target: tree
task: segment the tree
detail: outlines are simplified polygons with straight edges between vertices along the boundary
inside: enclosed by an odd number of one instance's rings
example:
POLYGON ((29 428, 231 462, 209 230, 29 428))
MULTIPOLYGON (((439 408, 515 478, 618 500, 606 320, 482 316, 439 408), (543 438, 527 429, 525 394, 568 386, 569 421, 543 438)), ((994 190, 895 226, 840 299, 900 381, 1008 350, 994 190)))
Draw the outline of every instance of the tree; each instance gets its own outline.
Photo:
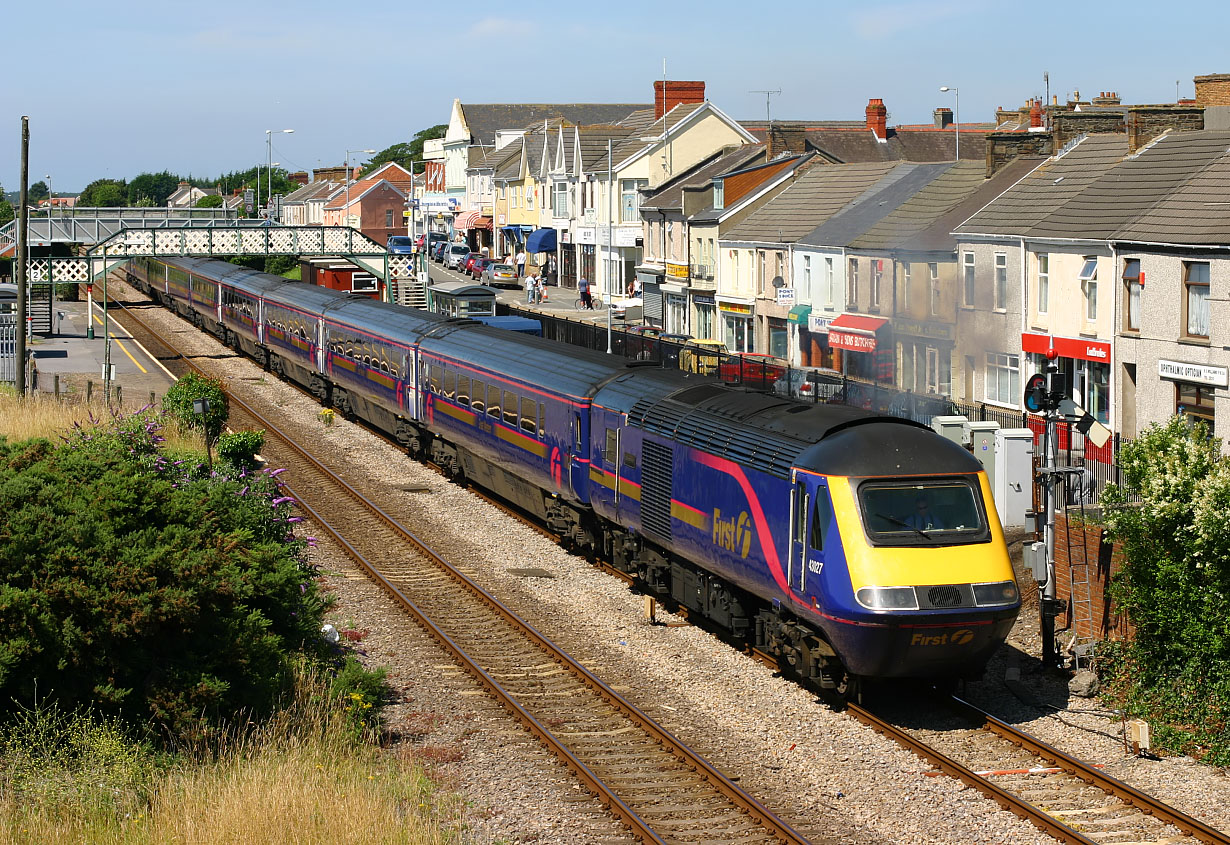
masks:
POLYGON ((40 200, 48 198, 50 194, 48 186, 44 181, 40 180, 30 185, 28 189, 28 199, 30 203, 35 204, 40 200))
POLYGON ((79 205, 85 207, 125 207, 127 203, 127 183, 122 180, 104 179, 96 180, 88 185, 82 192, 78 200, 79 205))
POLYGON ((423 158, 424 143, 428 140, 443 138, 447 131, 447 124, 439 124, 419 131, 410 142, 399 142, 376 154, 364 167, 364 172, 369 172, 387 162, 394 162, 409 170, 412 162, 416 162, 414 172, 422 173, 424 169, 423 158))
POLYGON ((1230 761, 1230 729, 1224 714, 1230 711, 1230 459, 1222 455, 1220 441, 1210 437, 1207 425, 1176 416, 1165 425, 1154 425, 1120 451, 1121 485, 1109 485, 1102 495, 1109 535, 1121 544, 1125 560, 1110 589, 1117 608, 1130 618, 1135 633, 1119 654, 1110 649, 1112 688, 1130 712, 1163 722, 1156 733, 1162 742, 1184 751, 1201 746, 1208 750, 1210 761, 1222 766, 1230 761))
POLYGON ((162 207, 166 205, 168 197, 176 190, 181 178, 164 170, 158 174, 142 173, 135 177, 128 185, 128 204, 134 206, 142 205, 141 200, 146 199, 150 206, 162 207))
POLYGON ((220 195, 208 195, 202 197, 195 203, 195 207, 200 208, 216 208, 221 207, 224 203, 224 198, 220 195))

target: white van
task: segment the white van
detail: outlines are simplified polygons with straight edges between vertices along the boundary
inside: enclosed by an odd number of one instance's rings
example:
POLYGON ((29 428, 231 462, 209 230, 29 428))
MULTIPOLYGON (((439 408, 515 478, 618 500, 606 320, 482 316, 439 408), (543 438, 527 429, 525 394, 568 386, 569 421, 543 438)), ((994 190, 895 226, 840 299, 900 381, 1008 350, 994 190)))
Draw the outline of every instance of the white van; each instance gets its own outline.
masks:
POLYGON ((467 244, 452 244, 447 250, 444 255, 444 265, 451 269, 457 269, 458 265, 471 251, 467 244))

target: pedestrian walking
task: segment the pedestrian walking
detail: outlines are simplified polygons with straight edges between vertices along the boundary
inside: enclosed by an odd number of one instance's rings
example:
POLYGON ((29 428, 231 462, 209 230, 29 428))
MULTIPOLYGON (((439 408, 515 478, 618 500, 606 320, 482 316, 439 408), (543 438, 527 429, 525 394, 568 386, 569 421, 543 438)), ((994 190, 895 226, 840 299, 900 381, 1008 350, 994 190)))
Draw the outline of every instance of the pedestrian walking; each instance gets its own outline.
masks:
POLYGON ((541 303, 546 302, 548 298, 546 287, 546 278, 539 276, 537 279, 537 294, 538 302, 541 303))
POLYGON ((526 298, 527 304, 534 304, 536 299, 537 289, 536 280, 532 274, 525 278, 524 285, 526 293, 526 298))
POLYGON ((518 277, 523 276, 526 262, 526 255, 524 250, 518 250, 516 257, 516 264, 518 277))
POLYGON ((578 278, 578 291, 584 307, 589 310, 593 310, 593 301, 589 283, 584 277, 578 278))

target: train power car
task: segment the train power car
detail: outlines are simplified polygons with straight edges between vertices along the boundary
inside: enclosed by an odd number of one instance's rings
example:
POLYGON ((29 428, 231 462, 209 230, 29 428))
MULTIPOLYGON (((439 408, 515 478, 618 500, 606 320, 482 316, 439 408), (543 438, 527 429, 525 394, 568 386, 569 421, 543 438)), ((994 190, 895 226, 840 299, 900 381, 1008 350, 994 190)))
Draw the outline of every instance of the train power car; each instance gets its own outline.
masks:
POLYGON ((777 658, 786 671, 820 686, 851 695, 865 678, 951 679, 976 675, 1005 638, 1020 608, 1018 593, 985 473, 970 453, 916 423, 848 407, 805 403, 721 384, 702 375, 660 369, 529 336, 267 277, 232 278, 224 263, 142 260, 137 280, 267 366, 345 412, 394 435, 413 452, 429 455, 448 472, 486 487, 543 519, 570 547, 600 553, 651 591, 777 658))

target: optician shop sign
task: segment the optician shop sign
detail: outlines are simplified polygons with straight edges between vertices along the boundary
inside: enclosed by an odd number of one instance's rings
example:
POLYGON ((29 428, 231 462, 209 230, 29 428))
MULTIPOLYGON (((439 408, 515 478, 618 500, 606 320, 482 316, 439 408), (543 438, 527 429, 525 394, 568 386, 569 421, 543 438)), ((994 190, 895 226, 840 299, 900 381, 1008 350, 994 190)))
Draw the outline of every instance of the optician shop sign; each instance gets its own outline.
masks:
POLYGON ((1230 381, 1227 368, 1163 360, 1158 360, 1158 373, 1161 378, 1220 387, 1226 387, 1230 381))

